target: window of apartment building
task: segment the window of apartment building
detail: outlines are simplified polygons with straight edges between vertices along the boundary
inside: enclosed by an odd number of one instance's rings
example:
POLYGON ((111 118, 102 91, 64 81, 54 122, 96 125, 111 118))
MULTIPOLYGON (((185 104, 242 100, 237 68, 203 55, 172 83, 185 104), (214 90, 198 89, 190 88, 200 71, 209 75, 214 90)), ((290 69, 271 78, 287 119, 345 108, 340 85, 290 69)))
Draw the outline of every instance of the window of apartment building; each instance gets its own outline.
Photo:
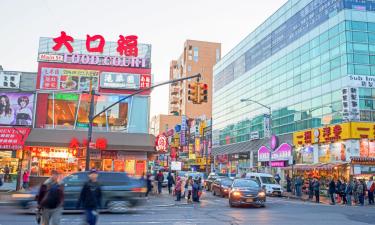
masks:
POLYGON ((193 50, 193 56, 194 62, 198 62, 198 51, 199 51, 198 47, 194 47, 193 50))
POLYGON ((192 69, 191 65, 188 65, 187 69, 189 73, 190 72, 191 72, 192 69))
POLYGON ((220 59, 220 51, 217 47, 216 52, 216 61, 217 63, 220 59))

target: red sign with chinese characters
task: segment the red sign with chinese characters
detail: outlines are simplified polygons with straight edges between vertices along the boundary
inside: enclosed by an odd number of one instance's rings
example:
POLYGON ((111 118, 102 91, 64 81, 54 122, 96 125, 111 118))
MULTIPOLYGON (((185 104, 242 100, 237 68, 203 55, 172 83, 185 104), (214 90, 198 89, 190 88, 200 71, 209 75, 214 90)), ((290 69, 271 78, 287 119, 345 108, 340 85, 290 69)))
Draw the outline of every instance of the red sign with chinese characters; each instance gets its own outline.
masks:
MULTIPOLYGON (((119 39, 117 42, 118 45, 116 49, 119 54, 121 55, 137 57, 138 55, 138 36, 134 35, 124 36, 119 34, 119 39)), ((94 36, 86 35, 86 50, 89 52, 97 52, 102 53, 104 49, 105 44, 105 40, 103 36, 99 35, 92 35, 94 36), (99 41, 99 43, 95 42, 99 41)), ((53 39, 55 45, 51 48, 55 51, 58 51, 64 46, 71 54, 74 50, 72 44, 74 41, 74 37, 67 35, 65 31, 61 31, 60 36, 53 39)))
POLYGON ((145 88, 149 88, 151 85, 151 76, 149 75, 141 75, 140 78, 140 87, 141 89, 145 88))
POLYGON ((16 128, 8 127, 10 128, 1 127, 0 130, 0 149, 7 149, 18 150, 23 148, 24 143, 27 138, 29 134, 31 129, 29 128, 16 128))
POLYGON ((162 134, 160 136, 159 134, 156 138, 155 145, 157 153, 158 152, 164 153, 167 152, 168 144, 168 140, 166 136, 162 134))

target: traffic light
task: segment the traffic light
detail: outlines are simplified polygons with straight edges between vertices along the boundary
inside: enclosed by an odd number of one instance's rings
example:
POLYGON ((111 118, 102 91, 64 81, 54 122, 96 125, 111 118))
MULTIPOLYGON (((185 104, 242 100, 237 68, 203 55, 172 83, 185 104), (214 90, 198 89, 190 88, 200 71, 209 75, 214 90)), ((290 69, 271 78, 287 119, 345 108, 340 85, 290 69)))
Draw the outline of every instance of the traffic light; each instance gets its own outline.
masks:
POLYGON ((203 102, 207 102, 208 98, 208 85, 204 83, 198 83, 198 104, 202 103, 203 102))
POLYGON ((198 102, 198 83, 194 82, 189 84, 188 85, 188 100, 191 101, 195 104, 199 103, 198 102))

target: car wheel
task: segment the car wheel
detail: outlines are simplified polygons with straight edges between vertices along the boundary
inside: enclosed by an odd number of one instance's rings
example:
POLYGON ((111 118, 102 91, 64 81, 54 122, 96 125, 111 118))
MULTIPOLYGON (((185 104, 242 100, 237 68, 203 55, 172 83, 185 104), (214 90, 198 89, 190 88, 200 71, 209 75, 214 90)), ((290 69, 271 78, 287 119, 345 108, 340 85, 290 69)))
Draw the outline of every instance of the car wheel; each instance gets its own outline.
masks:
POLYGON ((27 213, 32 214, 36 214, 38 210, 38 205, 36 201, 32 201, 28 202, 26 207, 27 209, 27 213))
POLYGON ((124 213, 128 211, 129 209, 129 203, 125 201, 110 201, 108 204, 108 211, 111 213, 124 213))

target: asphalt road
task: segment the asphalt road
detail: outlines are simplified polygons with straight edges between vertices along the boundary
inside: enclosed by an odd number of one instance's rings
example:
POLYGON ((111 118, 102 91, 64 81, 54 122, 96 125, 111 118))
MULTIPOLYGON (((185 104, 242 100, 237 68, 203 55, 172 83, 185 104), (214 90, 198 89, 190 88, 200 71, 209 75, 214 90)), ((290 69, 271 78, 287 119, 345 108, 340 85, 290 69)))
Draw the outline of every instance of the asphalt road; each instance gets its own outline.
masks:
MULTIPOLYGON (((318 205, 314 203, 304 202, 279 198, 268 198, 266 208, 230 208, 228 204, 228 200, 205 193, 204 197, 200 204, 180 204, 176 205, 172 198, 165 195, 162 197, 151 197, 147 204, 139 208, 137 208, 125 214, 114 215, 110 214, 101 214, 99 220, 99 224, 106 225, 148 225, 152 224, 171 225, 191 225, 196 224, 209 225, 236 224, 257 225, 353 225, 375 224, 375 207, 355 207, 322 205, 318 205)), ((33 215, 26 215, 11 207, 3 206, 0 209, 0 225, 27 225, 36 224, 33 215)), ((63 214, 62 225, 83 225, 83 214, 63 214)))

